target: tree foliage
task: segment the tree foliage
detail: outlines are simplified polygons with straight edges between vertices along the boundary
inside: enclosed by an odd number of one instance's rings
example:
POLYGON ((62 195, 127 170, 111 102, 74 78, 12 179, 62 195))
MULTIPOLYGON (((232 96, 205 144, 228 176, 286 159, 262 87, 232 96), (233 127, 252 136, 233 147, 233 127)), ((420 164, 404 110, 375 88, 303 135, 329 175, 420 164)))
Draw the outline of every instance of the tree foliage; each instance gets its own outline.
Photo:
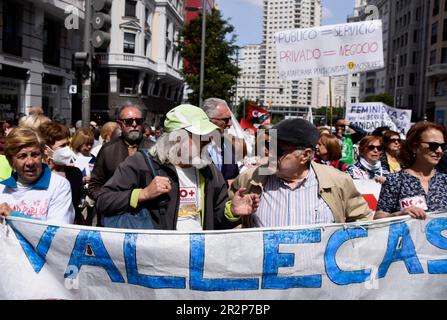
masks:
POLYGON ((386 93, 382 93, 382 94, 368 96, 366 97, 365 98, 363 102, 381 102, 389 106, 393 107, 394 103, 394 99, 393 96, 386 93))
MULTIPOLYGON (((217 97, 230 102, 232 95, 231 88, 236 84, 240 70, 236 65, 232 57, 234 57, 238 47, 234 44, 236 40, 236 35, 232 34, 235 28, 229 22, 223 19, 219 10, 214 9, 206 17, 206 40, 203 100, 210 97, 217 97)), ((202 15, 185 25, 180 35, 179 44, 177 47, 184 60, 184 65, 182 70, 182 74, 192 92, 189 94, 188 99, 190 103, 197 105, 199 101, 200 75, 202 15)))

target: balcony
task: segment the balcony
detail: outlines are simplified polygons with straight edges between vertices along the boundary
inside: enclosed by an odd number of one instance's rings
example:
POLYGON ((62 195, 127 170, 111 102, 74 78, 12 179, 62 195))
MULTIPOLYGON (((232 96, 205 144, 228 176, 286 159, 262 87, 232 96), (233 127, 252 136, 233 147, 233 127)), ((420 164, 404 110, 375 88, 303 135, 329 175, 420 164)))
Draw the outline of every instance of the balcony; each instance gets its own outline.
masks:
POLYGON ((427 67, 426 76, 429 77, 440 76, 447 75, 447 63, 443 63, 445 64, 438 64, 432 65, 427 67))
POLYGON ((153 70, 157 70, 157 66, 154 61, 147 57, 131 54, 101 53, 97 53, 96 56, 99 56, 99 62, 102 67, 114 65, 115 66, 133 66, 137 68, 144 68, 153 70))

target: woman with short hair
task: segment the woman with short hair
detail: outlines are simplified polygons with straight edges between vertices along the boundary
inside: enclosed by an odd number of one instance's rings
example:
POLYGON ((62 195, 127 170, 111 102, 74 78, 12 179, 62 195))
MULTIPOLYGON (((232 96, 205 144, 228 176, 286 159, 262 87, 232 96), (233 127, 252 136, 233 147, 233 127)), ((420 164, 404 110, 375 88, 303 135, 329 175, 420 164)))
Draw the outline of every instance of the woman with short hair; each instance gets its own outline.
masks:
POLYGON ((315 162, 331 166, 341 171, 345 171, 349 165, 341 161, 342 151, 340 145, 339 140, 336 136, 331 134, 323 133, 320 137, 319 141, 316 147, 316 155, 314 159, 315 162))
POLYGON ((8 216, 12 214, 18 216, 27 216, 39 220, 60 223, 73 223, 75 214, 71 199, 71 190, 69 182, 64 178, 52 172, 47 165, 42 163, 42 159, 45 148, 45 144, 42 138, 32 129, 19 127, 12 130, 6 139, 4 152, 7 159, 14 170, 13 174, 10 178, 0 182, 0 215, 4 216, 8 216))
POLYGON ((350 175, 354 179, 365 179, 374 180, 379 183, 384 183, 386 179, 385 176, 389 174, 389 172, 383 169, 381 163, 380 158, 382 153, 384 149, 383 145, 382 138, 377 136, 366 136, 360 141, 359 148, 359 157, 358 161, 354 164, 348 167, 345 172, 350 175))
POLYGON ((381 159, 382 168, 390 173, 394 173, 398 172, 402 169, 401 164, 398 158, 399 153, 401 145, 401 139, 399 133, 391 130, 386 130, 383 135, 383 141, 385 150, 382 154, 381 159))
POLYGON ((81 211, 79 207, 81 199, 84 195, 83 184, 83 176, 80 169, 71 165, 71 161, 74 155, 69 146, 70 131, 65 125, 55 122, 41 124, 39 131, 46 144, 45 153, 46 158, 45 161, 53 172, 67 179, 70 184, 72 192, 72 202, 76 213, 75 218, 75 224, 83 224, 83 220, 81 216, 81 211))
POLYGON ((446 129, 441 125, 429 122, 419 122, 414 125, 407 134, 407 138, 402 144, 399 157, 405 169, 397 173, 389 175, 382 188, 379 199, 375 219, 384 218, 394 216, 409 215, 414 218, 421 219, 426 219, 426 212, 432 212, 447 209, 447 175, 437 171, 436 168, 441 159, 443 154, 447 149, 446 139, 447 135, 446 129))

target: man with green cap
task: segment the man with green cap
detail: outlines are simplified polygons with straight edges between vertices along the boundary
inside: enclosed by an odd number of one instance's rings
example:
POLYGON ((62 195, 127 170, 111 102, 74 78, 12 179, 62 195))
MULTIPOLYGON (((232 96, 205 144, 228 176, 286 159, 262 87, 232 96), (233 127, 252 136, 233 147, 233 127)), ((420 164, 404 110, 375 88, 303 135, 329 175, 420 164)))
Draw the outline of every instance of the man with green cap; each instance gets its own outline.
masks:
POLYGON ((244 213, 247 203, 257 207, 257 197, 243 195, 239 193, 231 208, 225 208, 228 197, 226 184, 220 172, 212 163, 207 152, 204 148, 210 141, 211 135, 216 134, 218 127, 212 123, 201 109, 191 105, 180 105, 167 113, 165 123, 165 132, 149 151, 149 158, 155 173, 151 170, 145 160, 143 155, 139 152, 128 158, 118 167, 113 176, 104 186, 103 192, 97 200, 97 210, 107 216, 117 215, 144 207, 150 211, 154 227, 158 229, 193 231, 233 228, 239 224, 239 218, 232 216, 244 213))

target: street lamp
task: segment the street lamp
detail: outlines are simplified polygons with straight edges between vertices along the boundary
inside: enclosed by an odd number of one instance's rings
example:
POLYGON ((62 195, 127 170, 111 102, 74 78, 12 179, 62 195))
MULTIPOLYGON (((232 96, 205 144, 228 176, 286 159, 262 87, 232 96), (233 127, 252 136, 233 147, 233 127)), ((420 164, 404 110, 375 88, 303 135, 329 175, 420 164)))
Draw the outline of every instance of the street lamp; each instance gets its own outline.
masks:
POLYGON ((199 99, 199 107, 202 107, 203 103, 204 80, 205 57, 206 39, 206 9, 205 0, 202 0, 202 7, 185 7, 185 10, 192 11, 197 11, 201 9, 202 11, 202 20, 201 43, 201 50, 200 71, 200 76, 199 99))

